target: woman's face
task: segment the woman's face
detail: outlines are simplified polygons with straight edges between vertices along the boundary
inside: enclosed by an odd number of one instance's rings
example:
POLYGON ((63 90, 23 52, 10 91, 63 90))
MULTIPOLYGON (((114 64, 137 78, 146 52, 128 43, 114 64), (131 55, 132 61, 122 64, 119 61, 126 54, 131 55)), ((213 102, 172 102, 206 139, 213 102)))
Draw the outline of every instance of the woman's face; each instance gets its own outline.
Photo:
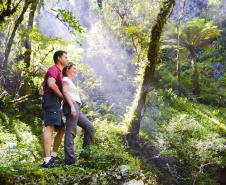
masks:
POLYGON ((69 69, 67 71, 67 76, 75 77, 77 73, 76 68, 76 66, 74 65, 69 69))

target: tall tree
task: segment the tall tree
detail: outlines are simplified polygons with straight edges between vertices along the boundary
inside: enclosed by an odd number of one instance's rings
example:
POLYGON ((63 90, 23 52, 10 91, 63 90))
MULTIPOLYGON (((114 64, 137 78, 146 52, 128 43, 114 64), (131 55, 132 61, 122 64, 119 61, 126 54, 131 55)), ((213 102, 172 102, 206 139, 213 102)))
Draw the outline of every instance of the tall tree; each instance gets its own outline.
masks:
POLYGON ((37 6, 39 2, 39 0, 33 0, 33 2, 32 2, 29 14, 29 16, 27 28, 27 32, 26 36, 25 45, 26 50, 24 54, 24 61, 27 68, 30 66, 30 62, 31 50, 31 45, 30 36, 29 36, 31 31, 33 27, 34 18, 35 16, 35 12, 37 8, 37 6))
MULTIPOLYGON (((208 47, 212 46, 211 45, 210 39, 219 36, 222 30, 219 29, 215 26, 214 25, 212 21, 207 21, 204 19, 202 19, 197 18, 185 23, 181 26, 179 37, 179 43, 181 48, 187 50, 192 58, 191 62, 192 66, 192 77, 193 91, 194 95, 199 96, 200 94, 200 85, 198 68, 197 64, 198 58, 197 53, 196 55, 197 50, 202 49, 208 47)), ((178 34, 176 33, 172 33, 168 35, 168 40, 172 40, 171 44, 173 45, 173 44, 177 45, 178 34)))
POLYGON ((181 94, 181 66, 179 57, 180 53, 180 27, 181 21, 183 18, 185 13, 185 9, 187 1, 188 0, 184 0, 183 5, 182 11, 180 16, 179 16, 176 28, 177 32, 177 54, 176 58, 177 64, 177 80, 178 92, 180 96, 181 94))
POLYGON ((13 42, 14 39, 19 26, 22 22, 24 18, 24 15, 28 8, 30 3, 32 3, 29 0, 25 0, 24 5, 20 14, 18 18, 15 22, 15 24, 11 34, 7 43, 6 46, 4 54, 3 67, 4 71, 7 71, 8 64, 8 60, 11 49, 13 42))
MULTIPOLYGON (((29 10, 29 15, 28 19, 26 35, 25 42, 25 49, 26 49, 23 56, 22 56, 24 59, 25 67, 28 68, 30 67, 31 60, 32 44, 31 46, 30 34, 32 30, 35 16, 35 13, 39 3, 39 0, 33 0, 29 10)), ((19 72, 17 76, 17 80, 15 93, 18 97, 21 93, 21 91, 22 87, 24 89, 22 92, 26 92, 27 87, 28 89, 29 83, 25 81, 28 79, 22 77, 22 72, 23 71, 19 72), (24 83, 21 82, 24 81, 24 83)))
POLYGON ((157 64, 159 60, 160 40, 161 34, 171 12, 173 7, 175 4, 175 0, 164 0, 160 8, 160 12, 158 14, 156 22, 153 26, 151 32, 149 47, 148 54, 148 61, 145 65, 143 69, 143 74, 141 83, 137 92, 136 98, 134 101, 130 117, 129 126, 127 137, 128 144, 133 147, 137 145, 137 141, 140 129, 140 124, 142 117, 142 113, 144 109, 145 105, 145 101, 148 93, 150 92, 152 83, 153 82, 156 65, 157 64))

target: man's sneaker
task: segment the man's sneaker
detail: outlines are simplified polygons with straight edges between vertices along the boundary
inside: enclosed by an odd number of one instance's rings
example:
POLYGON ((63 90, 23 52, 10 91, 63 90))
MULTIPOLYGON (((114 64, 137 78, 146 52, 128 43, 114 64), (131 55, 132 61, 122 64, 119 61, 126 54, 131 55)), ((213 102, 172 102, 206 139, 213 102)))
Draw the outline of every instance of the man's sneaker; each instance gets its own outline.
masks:
POLYGON ((43 168, 51 168, 60 167, 60 164, 53 162, 55 161, 51 158, 49 162, 47 163, 44 162, 41 166, 43 168))

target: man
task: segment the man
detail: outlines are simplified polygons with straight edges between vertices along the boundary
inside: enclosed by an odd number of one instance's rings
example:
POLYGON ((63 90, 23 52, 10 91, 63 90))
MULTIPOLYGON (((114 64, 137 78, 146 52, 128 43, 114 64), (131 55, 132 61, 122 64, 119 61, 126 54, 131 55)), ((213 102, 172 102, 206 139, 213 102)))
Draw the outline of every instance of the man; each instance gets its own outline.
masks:
POLYGON ((43 96, 44 121, 43 141, 44 153, 45 157, 43 162, 42 167, 47 168, 51 168, 60 166, 54 160, 57 156, 57 152, 62 140, 64 135, 65 129, 64 125, 62 121, 61 108, 61 101, 63 100, 62 87, 62 72, 63 67, 67 65, 68 62, 67 53, 64 51, 59 50, 54 53, 53 58, 55 64, 49 68, 45 76, 43 84, 44 95, 43 96), (52 134, 55 129, 57 132, 56 136, 55 136, 53 144, 52 153, 51 152, 52 138, 52 134))

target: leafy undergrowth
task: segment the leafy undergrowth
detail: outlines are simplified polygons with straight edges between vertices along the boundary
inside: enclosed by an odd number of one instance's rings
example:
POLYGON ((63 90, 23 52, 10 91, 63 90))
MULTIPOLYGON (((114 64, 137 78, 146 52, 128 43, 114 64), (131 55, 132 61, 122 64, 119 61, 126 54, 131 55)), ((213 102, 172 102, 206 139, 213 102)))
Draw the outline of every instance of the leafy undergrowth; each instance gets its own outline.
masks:
MULTIPOLYGON (((41 133, 41 120, 37 118, 32 119, 33 123, 27 124, 6 113, 0 112, 0 184, 88 184, 122 184, 133 181, 133 182, 141 180, 146 184, 157 184, 155 174, 141 168, 140 161, 129 154, 123 140, 123 136, 125 133, 126 128, 119 124, 112 123, 108 117, 94 118, 93 123, 96 129, 95 142, 91 149, 92 159, 86 160, 78 158, 77 164, 70 166, 64 166, 52 169, 45 169, 38 167, 42 162, 42 148, 40 142, 41 135, 36 135, 33 133, 41 133), (37 132, 37 127, 39 127, 40 132, 37 132), (36 132, 32 132, 32 130, 36 130, 36 132)), ((82 148, 82 132, 76 139, 76 152, 78 155, 82 148)), ((63 147, 61 146, 59 154, 62 159, 63 157, 63 147)))
POLYGON ((181 184, 217 184, 216 180, 216 171, 226 164, 226 154, 225 150, 226 146, 226 109, 214 107, 201 104, 176 95, 171 90, 165 93, 159 92, 152 92, 149 99, 155 99, 155 105, 152 104, 145 114, 145 118, 143 122, 142 129, 147 136, 152 139, 153 144, 160 150, 161 155, 168 155, 177 159, 180 164, 183 168, 183 172, 175 172, 175 176, 181 184))

